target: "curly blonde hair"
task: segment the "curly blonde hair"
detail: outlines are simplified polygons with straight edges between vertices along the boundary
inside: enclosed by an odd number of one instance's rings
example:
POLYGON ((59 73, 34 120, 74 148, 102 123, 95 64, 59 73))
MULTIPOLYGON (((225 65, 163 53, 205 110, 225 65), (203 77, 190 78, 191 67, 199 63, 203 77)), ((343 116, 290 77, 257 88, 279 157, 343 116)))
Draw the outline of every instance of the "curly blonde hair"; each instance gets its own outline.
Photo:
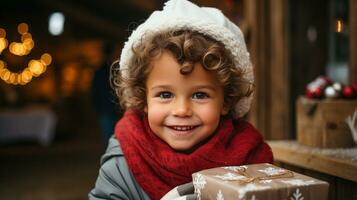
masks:
POLYGON ((243 74, 246 73, 242 69, 235 66, 230 52, 226 50, 222 44, 200 33, 186 30, 180 31, 173 31, 165 33, 161 33, 148 40, 142 40, 132 48, 134 56, 130 66, 126 72, 120 69, 119 61, 112 64, 111 71, 111 75, 110 79, 112 87, 118 97, 121 108, 125 110, 130 109, 143 110, 146 105, 146 82, 150 69, 149 65, 153 59, 160 55, 165 51, 170 52, 181 66, 180 73, 184 75, 192 73, 195 63, 200 63, 206 70, 215 72, 221 85, 224 89, 224 104, 229 109, 230 113, 234 115, 234 106, 241 98, 249 96, 253 91, 254 85, 248 81, 243 79, 243 74))

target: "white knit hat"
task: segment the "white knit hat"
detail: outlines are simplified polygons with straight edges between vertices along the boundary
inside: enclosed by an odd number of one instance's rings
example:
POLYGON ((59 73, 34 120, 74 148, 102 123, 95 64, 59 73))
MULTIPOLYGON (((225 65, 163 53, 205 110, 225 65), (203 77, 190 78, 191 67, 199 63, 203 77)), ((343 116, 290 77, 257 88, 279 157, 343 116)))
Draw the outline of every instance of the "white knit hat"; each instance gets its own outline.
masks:
MULTIPOLYGON (((246 46, 243 35, 239 27, 226 18, 221 11, 215 8, 205 7, 200 7, 186 0, 169 0, 164 6, 162 11, 154 11, 145 22, 138 26, 136 30, 134 30, 125 44, 122 50, 120 58, 120 69, 124 77, 127 77, 126 71, 131 65, 133 56, 132 47, 138 44, 142 39, 147 40, 160 33, 179 30, 192 30, 208 36, 224 44, 225 48, 230 51, 234 59, 234 62, 237 68, 242 68, 244 72, 243 78, 251 83, 254 83, 254 76, 252 66, 246 46)), ((247 113, 249 110, 253 95, 252 94, 248 97, 244 97, 236 104, 235 109, 236 117, 240 117, 247 113)))

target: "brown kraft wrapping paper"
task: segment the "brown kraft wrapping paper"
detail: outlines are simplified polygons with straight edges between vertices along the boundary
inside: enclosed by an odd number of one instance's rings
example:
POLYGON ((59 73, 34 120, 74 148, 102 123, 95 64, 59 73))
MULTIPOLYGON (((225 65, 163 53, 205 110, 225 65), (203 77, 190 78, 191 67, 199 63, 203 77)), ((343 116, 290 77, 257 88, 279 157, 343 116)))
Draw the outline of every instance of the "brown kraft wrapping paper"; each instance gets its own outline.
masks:
POLYGON ((266 200, 328 200, 328 183, 323 181, 287 170, 267 163, 262 164, 257 164, 237 166, 212 168, 212 169, 203 170, 192 175, 195 192, 199 195, 199 199, 204 200, 266 200))

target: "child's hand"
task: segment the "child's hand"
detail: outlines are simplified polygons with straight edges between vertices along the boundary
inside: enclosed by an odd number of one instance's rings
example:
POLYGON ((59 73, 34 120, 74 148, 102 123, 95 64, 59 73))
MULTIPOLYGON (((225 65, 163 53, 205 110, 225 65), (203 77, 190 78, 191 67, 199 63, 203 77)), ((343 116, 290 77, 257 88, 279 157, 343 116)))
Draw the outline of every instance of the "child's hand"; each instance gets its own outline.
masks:
POLYGON ((192 182, 190 182, 176 187, 171 190, 160 199, 163 200, 197 200, 197 194, 194 194, 194 187, 192 182))

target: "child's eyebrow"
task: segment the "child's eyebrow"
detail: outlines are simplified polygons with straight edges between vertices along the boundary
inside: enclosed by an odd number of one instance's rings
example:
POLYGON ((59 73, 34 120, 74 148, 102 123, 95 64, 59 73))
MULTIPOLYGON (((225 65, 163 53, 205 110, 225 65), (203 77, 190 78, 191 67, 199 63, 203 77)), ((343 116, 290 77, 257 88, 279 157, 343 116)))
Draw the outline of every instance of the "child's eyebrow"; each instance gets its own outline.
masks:
MULTIPOLYGON (((196 85, 192 87, 195 90, 204 89, 213 90, 213 91, 217 90, 217 87, 216 87, 212 85, 196 85)), ((174 87, 170 85, 157 85, 150 88, 152 90, 167 89, 171 89, 174 87)))
POLYGON ((150 88, 151 90, 160 89, 169 89, 173 87, 169 85, 157 85, 155 86, 154 86, 150 88))

